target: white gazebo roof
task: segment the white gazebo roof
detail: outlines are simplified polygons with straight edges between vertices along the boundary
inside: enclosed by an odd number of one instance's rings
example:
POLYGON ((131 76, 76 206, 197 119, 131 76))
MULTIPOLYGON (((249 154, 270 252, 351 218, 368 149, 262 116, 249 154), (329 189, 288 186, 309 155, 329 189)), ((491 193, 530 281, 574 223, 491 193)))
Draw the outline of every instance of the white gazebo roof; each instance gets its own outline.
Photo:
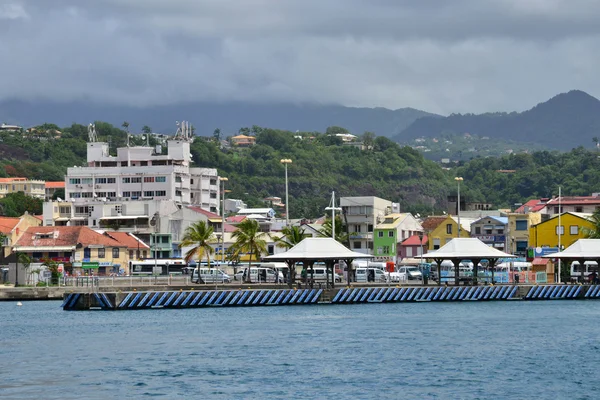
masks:
POLYGON ((331 238, 306 238, 286 252, 264 257, 264 260, 274 261, 297 260, 338 260, 364 258, 373 258, 372 255, 351 251, 342 244, 331 238))
POLYGON ((558 252, 544 255, 541 257, 545 258, 588 259, 600 259, 600 239, 579 239, 574 243, 562 252, 558 252))
POLYGON ((501 258, 514 258, 515 256, 498 250, 485 244, 477 238, 455 238, 439 249, 425 254, 423 256, 424 258, 433 259, 487 259, 492 258, 496 259, 501 258))

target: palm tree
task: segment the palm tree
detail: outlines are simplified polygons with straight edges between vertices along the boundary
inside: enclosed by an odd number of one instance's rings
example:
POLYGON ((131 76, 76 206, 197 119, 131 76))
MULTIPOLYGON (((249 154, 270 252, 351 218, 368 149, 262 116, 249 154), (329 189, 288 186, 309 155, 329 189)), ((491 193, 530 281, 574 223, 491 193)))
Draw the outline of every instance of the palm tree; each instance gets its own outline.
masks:
POLYGON ((250 282, 250 276, 252 257, 256 257, 256 260, 260 259, 261 254, 267 253, 267 245, 264 238, 267 234, 260 231, 260 227, 257 221, 252 219, 247 218, 238 224, 237 230, 233 232, 232 237, 235 241, 232 247, 234 257, 238 257, 243 253, 250 254, 251 256, 249 261, 248 272, 246 275, 246 282, 250 282))
POLYGON ((592 239, 600 239, 600 210, 597 210, 592 214, 590 218, 589 218, 593 225, 593 228, 582 227, 582 231, 584 237, 592 239))
POLYGON ((216 242, 216 237, 213 232, 213 227, 209 226, 205 221, 199 221, 187 227, 181 242, 179 248, 190 246, 193 247, 187 251, 184 258, 186 262, 193 260, 194 256, 198 255, 198 283, 204 283, 200 275, 200 263, 206 254, 208 267, 210 269, 210 255, 214 253, 214 249, 210 244, 216 242))
MULTIPOLYGON (((343 244, 348 242, 349 236, 344 230, 340 216, 336 216, 335 225, 335 240, 343 244)), ((333 229, 332 225, 331 218, 327 218, 323 224, 321 229, 319 231, 319 235, 322 237, 332 237, 332 229, 333 229)))
MULTIPOLYGON (((282 230, 283 237, 271 236, 277 246, 277 247, 284 248, 288 250, 296 245, 302 241, 305 237, 302 230, 297 226, 285 226, 282 230)), ((296 271, 295 266, 295 262, 289 266, 290 270, 288 280, 288 284, 291 288, 295 280, 296 271)))

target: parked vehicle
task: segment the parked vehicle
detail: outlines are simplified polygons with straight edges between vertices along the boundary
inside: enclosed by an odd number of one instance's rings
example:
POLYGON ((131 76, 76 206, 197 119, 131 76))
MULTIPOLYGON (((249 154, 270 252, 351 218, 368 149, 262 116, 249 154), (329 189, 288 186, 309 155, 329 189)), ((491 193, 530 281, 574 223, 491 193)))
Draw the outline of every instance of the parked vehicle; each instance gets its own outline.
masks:
POLYGON ((356 269, 356 282, 388 282, 389 278, 385 272, 378 268, 373 268, 371 267, 367 268, 361 267, 356 269))
MULTIPOLYGON (((250 273, 250 283, 268 283, 283 282, 283 276, 278 272, 270 268, 260 267, 245 267, 241 273, 240 281, 247 281, 247 274, 250 273)), ((236 276, 236 280, 237 279, 239 272, 236 276)))
POLYGON ((393 282, 401 282, 411 280, 423 280, 423 275, 419 268, 415 266, 399 266, 395 272, 390 273, 390 280, 393 282))
MULTIPOLYGON (((323 282, 331 280, 331 272, 327 271, 326 267, 314 267, 306 269, 306 276, 309 280, 311 277, 315 281, 323 281, 323 282)), ((335 274, 335 282, 342 282, 342 276, 336 273, 335 274)))
POLYGON ((201 278, 205 283, 231 283, 231 277, 227 274, 221 270, 216 268, 197 268, 192 271, 191 279, 193 283, 198 281, 198 270, 201 278))

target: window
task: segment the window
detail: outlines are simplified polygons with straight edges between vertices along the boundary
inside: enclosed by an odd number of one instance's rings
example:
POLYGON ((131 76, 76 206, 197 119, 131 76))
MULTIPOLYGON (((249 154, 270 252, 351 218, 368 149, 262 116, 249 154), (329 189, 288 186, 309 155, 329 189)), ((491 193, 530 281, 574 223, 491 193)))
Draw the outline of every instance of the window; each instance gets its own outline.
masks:
POLYGON ((274 253, 274 245, 268 245, 268 253, 269 255, 273 255, 274 253))
POLYGON ((131 179, 131 183, 141 183, 141 177, 132 177, 131 179))
POLYGON ((126 191, 122 193, 123 197, 131 197, 131 193, 132 192, 126 191))
POLYGON ((70 193, 70 197, 75 198, 79 198, 81 197, 81 193, 70 193))
POLYGON ((107 183, 116 183, 116 178, 107 178, 107 183))
POLYGON ((112 257, 115 258, 119 258, 120 254, 120 249, 118 248, 113 248, 112 251, 112 257))
POLYGON ((354 245, 354 249, 361 249, 362 245, 360 241, 356 241, 352 244, 354 245))
POLYGON ((194 179, 191 179, 190 181, 190 185, 191 183, 193 186, 194 182, 194 179))
POLYGON ((131 183, 131 178, 129 177, 126 177, 122 178, 122 183, 131 183))
POLYGON ((182 180, 181 176, 176 176, 175 178, 175 182, 177 183, 181 183, 182 181, 182 180))
POLYGON ((528 221, 526 220, 517 220, 516 223, 516 229, 514 230, 521 231, 526 231, 527 229, 528 221))
POLYGON ((503 235, 504 233, 504 229, 497 229, 497 234, 499 235, 503 235))
POLYGON ((210 193, 210 198, 212 199, 216 199, 216 193, 210 193))
POLYGON ((433 249, 436 250, 440 248, 440 239, 438 238, 434 238, 433 241, 433 249))
POLYGON ((381 238, 385 237, 384 236, 384 232, 383 231, 379 231, 378 233, 378 237, 381 238))
POLYGON ((141 197, 142 192, 140 191, 135 191, 131 192, 131 197, 133 198, 137 198, 141 197))
POLYGON ((93 197, 91 192, 82 192, 81 195, 82 198, 91 198, 93 197))
POLYGON ((527 251, 528 243, 527 241, 516 241, 516 251, 519 252, 525 252, 527 251))
POLYGON ((561 234, 559 235, 564 235, 564 226, 560 225, 562 226, 557 226, 555 232, 557 235, 561 234), (560 234, 559 232, 560 230, 560 234))
POLYGON ((91 178, 82 178, 81 181, 82 184, 91 184, 93 183, 93 179, 91 178))
POLYGON ((217 211, 216 207, 212 206, 210 208, 210 212, 216 213, 217 211))
POLYGON ((96 178, 96 184, 106 184, 107 182, 107 178, 96 178))
POLYGON ((574 225, 573 225, 571 226, 570 227, 570 234, 573 235, 578 235, 579 231, 578 233, 578 226, 574 225))
POLYGON ((155 196, 164 196, 162 197, 166 196, 166 191, 162 190, 160 191, 155 191, 155 196))
POLYGON ((106 192, 96 192, 96 197, 100 197, 101 198, 106 197, 106 192))
POLYGON ((144 197, 153 197, 154 195, 154 191, 144 191, 144 197))
POLYGON ((394 237, 394 231, 388 231, 388 237, 394 237))
POLYGON ((81 179, 77 178, 70 178, 69 181, 70 184, 79 184, 81 183, 81 179))
POLYGON ((583 212, 583 207, 581 206, 576 206, 575 208, 575 212, 583 212))
POLYGON ((155 179, 154 177, 144 177, 144 183, 153 183, 155 179))
POLYGON ((361 231, 361 225, 357 225, 359 224, 355 225, 355 229, 354 231, 358 233, 362 232, 361 231))
POLYGON ((130 259, 134 259, 134 252, 133 250, 129 250, 129 257, 130 259))
POLYGON ((116 196, 116 192, 108 192, 107 195, 107 197, 111 198, 115 198, 116 196))
POLYGON ((89 259, 91 256, 91 249, 89 248, 84 248, 84 258, 89 259))
POLYGON ((103 248, 98 248, 98 258, 105 258, 105 249, 103 248))
POLYGON ((447 224, 446 227, 446 233, 448 234, 452 234, 452 224, 447 224))
POLYGON ((480 235, 481 233, 481 227, 475 227, 475 233, 476 235, 480 235))
POLYGON ((182 192, 180 190, 176 190, 175 193, 176 196, 182 196, 182 192))
POLYGON ((210 179, 210 185, 216 185, 217 183, 216 179, 210 179))
POLYGON ((367 232, 373 232, 373 225, 371 224, 369 224, 367 228, 368 229, 367 232))
POLYGON ((169 243, 169 237, 167 236, 163 236, 159 239, 161 239, 161 243, 169 243))
POLYGON ((389 254, 390 252, 390 246, 383 246, 383 253, 385 254, 389 254))
POLYGON ((160 183, 165 183, 166 181, 166 177, 164 176, 158 176, 160 177, 156 177, 155 182, 160 183))

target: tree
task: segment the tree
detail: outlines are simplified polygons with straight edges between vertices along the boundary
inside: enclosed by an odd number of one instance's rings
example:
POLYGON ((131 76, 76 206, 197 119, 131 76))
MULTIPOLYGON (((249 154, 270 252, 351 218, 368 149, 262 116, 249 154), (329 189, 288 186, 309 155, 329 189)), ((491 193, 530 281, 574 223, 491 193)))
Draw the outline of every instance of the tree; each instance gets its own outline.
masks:
POLYGON ((349 133, 350 132, 346 129, 342 127, 336 126, 331 126, 327 128, 325 133, 328 135, 343 134, 349 133))
POLYGON ((582 232, 585 238, 594 239, 600 239, 600 210, 596 210, 591 216, 590 219, 593 224, 593 228, 589 228, 585 227, 582 228, 582 232))
MULTIPOLYGON (((296 245, 306 238, 299 226, 287 226, 282 229, 281 233, 284 235, 282 237, 272 236, 276 246, 288 250, 296 245)), ((289 269, 288 284, 290 288, 291 288, 295 281, 296 270, 295 267, 295 263, 292 263, 292 265, 288 265, 289 269)))
POLYGON ((367 131, 363 133, 362 138, 363 143, 366 147, 368 149, 372 149, 374 144, 375 135, 373 132, 367 131))
POLYGON ((152 133, 152 128, 150 126, 146 125, 145 124, 142 128, 142 132, 146 134, 148 134, 152 133))
POLYGON ((60 189, 56 189, 52 197, 52 200, 57 200, 58 198, 65 199, 65 189, 63 188, 58 188, 60 189))
POLYGON ((11 217, 19 217, 27 211, 29 214, 38 215, 42 214, 43 202, 44 200, 28 196, 21 192, 7 194, 4 198, 0 199, 0 215, 11 217))
MULTIPOLYGON (((348 243, 348 234, 344 232, 344 228, 341 217, 338 214, 335 218, 335 240, 343 244, 348 243)), ((332 238, 333 228, 331 218, 327 218, 323 224, 322 227, 319 231, 319 235, 322 237, 327 237, 332 238)))
POLYGON ((239 134, 249 136, 250 132, 250 129, 247 127, 243 127, 239 129, 239 134))
POLYGON ((216 128, 213 132, 213 137, 218 143, 221 139, 221 132, 220 128, 216 128))
POLYGON ((204 283, 200 275, 200 264, 205 255, 207 259, 208 268, 210 268, 210 255, 214 253, 214 248, 210 245, 216 241, 216 237, 213 232, 214 232, 213 227, 209 226, 205 221, 199 221, 186 228, 181 242, 179 248, 190 246, 193 247, 187 251, 184 258, 186 262, 192 261, 197 254, 198 258, 198 283, 204 283))
POLYGON ((16 264, 15 287, 18 286, 19 266, 21 263, 24 267, 24 271, 28 269, 31 263, 31 258, 25 253, 17 253, 16 261, 18 262, 16 264))
POLYGON ((259 260, 262 254, 267 253, 267 246, 264 238, 267 234, 260 231, 259 223, 253 219, 246 218, 237 225, 237 230, 233 232, 232 237, 235 241, 232 247, 232 250, 234 257, 239 258, 241 254, 250 254, 250 258, 248 272, 246 275, 246 282, 250 282, 250 275, 252 260, 253 256, 257 260, 259 260))
POLYGON ((598 137, 593 137, 592 140, 594 143, 596 148, 599 148, 600 147, 600 143, 598 137))
POLYGON ((51 284, 58 284, 59 277, 60 275, 58 269, 59 265, 56 261, 49 259, 44 259, 43 262, 42 266, 45 266, 50 271, 51 275, 51 284))
POLYGON ((125 121, 124 121, 121 126, 122 126, 127 133, 129 133, 129 126, 130 126, 129 122, 125 121))

